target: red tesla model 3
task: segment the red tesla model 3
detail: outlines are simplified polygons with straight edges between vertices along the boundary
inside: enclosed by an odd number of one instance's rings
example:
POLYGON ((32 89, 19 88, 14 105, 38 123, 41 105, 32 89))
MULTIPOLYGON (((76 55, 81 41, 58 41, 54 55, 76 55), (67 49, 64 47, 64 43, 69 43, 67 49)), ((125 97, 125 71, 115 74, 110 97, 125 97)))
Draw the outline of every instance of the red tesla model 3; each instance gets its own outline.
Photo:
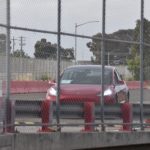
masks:
MULTIPOLYGON (((99 65, 75 65, 77 66, 72 66, 65 69, 61 76, 60 83, 60 102, 64 101, 71 102, 87 102, 85 101, 99 103, 101 102, 101 81, 102 67, 99 65)), ((111 104, 122 102, 129 101, 129 92, 128 88, 126 84, 122 79, 115 67, 109 66, 105 66, 104 71, 104 82, 103 80, 104 86, 104 94, 103 92, 104 98, 104 103, 111 104)), ((53 101, 57 100, 56 99, 57 93, 57 89, 56 84, 55 84, 51 82, 50 87, 47 92, 46 97, 46 99, 53 101)))

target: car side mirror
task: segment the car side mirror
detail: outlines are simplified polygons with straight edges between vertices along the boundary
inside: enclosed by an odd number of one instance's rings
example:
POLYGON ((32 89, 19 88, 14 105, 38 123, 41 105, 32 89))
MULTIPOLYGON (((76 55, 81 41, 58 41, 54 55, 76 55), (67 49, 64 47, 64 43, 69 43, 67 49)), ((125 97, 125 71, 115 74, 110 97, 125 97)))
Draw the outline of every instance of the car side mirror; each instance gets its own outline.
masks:
POLYGON ((124 85, 124 81, 123 80, 119 80, 118 83, 122 85, 123 83, 124 85))
POLYGON ((56 81, 55 80, 51 80, 47 83, 51 84, 49 85, 52 86, 56 84, 56 81))

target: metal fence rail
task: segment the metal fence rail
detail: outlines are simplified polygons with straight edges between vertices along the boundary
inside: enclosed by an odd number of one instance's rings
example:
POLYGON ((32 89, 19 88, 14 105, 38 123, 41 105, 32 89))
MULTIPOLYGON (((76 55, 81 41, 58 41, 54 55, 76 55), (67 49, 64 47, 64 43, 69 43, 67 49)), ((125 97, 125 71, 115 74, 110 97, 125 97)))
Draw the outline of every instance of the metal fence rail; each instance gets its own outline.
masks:
MULTIPOLYGON (((113 122, 109 122, 104 124, 101 122, 95 122, 95 121, 100 119, 101 117, 101 105, 97 104, 93 105, 90 101, 90 104, 86 110, 86 103, 88 103, 89 102, 82 103, 84 102, 73 103, 65 102, 61 102, 60 113, 60 119, 69 119, 73 121, 74 119, 83 120, 86 122, 84 123, 77 123, 73 122, 62 124, 64 123, 60 123, 60 128, 66 126, 85 126, 85 131, 90 131, 94 130, 93 126, 94 127, 102 125, 106 126, 109 125, 123 125, 123 129, 129 131, 134 130, 134 126, 138 126, 141 124, 137 122, 135 122, 139 119, 140 113, 140 104, 134 103, 136 104, 118 104, 114 105, 110 104, 105 105, 104 110, 105 116, 105 120, 114 120, 113 122), (122 119, 122 123, 121 123, 117 121, 118 119, 122 119), (89 108, 91 107, 92 109, 89 108)), ((42 127, 42 131, 44 131, 50 127, 56 126, 58 124, 53 122, 56 120, 56 113, 57 111, 56 102, 50 102, 46 100, 42 101, 22 100, 12 100, 11 103, 10 112, 9 116, 10 120, 8 122, 11 124, 5 129, 10 132, 15 132, 15 127, 20 126, 40 126, 42 127), (20 122, 18 120, 19 118, 24 119, 24 122, 24 123, 17 124, 20 122), (25 122, 28 122, 29 119, 31 119, 33 123, 27 124, 25 122), (37 121, 33 122, 35 118, 41 119, 37 123, 37 121), (43 105, 46 106, 43 110, 43 105), (16 125, 15 121, 18 121, 16 125)), ((143 107, 144 120, 150 119, 150 104, 144 104, 143 107)), ((145 122, 143 125, 146 127, 150 125, 149 124, 145 122)))
MULTIPOLYGON (((13 100, 15 105, 16 118, 17 117, 26 117, 27 113, 28 114, 32 117, 36 116, 40 117, 41 111, 41 106, 43 102, 38 100, 37 101, 27 100, 13 100)), ((73 119, 77 118, 78 119, 82 119, 84 115, 84 103, 80 102, 80 103, 75 102, 73 103, 61 102, 61 114, 60 114, 62 119, 66 119, 68 118, 73 119)), ((121 117, 121 106, 124 104, 116 104, 114 105, 110 104, 106 104, 104 110, 106 116, 104 117, 109 118, 113 118, 121 117)), ((137 119, 139 118, 140 110, 140 104, 138 103, 134 103, 130 105, 132 105, 132 110, 133 118, 137 119)), ((143 107, 144 119, 149 119, 150 117, 150 104, 143 104, 143 107)), ((95 104, 95 108, 94 111, 97 119, 100 118, 101 107, 99 104, 95 104)), ((54 112, 54 114, 56 114, 56 102, 52 102, 53 104, 52 109, 54 112)), ((55 115, 53 116, 56 117, 55 115)))

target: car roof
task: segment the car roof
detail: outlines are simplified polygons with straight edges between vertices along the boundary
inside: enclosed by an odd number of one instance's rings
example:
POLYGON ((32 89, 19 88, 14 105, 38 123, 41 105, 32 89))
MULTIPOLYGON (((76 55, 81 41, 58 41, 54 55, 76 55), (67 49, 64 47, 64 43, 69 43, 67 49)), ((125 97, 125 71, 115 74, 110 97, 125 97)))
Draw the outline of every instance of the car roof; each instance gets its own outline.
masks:
MULTIPOLYGON (((65 69, 66 70, 67 69, 80 68, 102 68, 102 65, 72 65, 74 66, 70 66, 65 69)), ((114 66, 106 66, 105 64, 105 68, 112 70, 116 69, 115 68, 114 66)))

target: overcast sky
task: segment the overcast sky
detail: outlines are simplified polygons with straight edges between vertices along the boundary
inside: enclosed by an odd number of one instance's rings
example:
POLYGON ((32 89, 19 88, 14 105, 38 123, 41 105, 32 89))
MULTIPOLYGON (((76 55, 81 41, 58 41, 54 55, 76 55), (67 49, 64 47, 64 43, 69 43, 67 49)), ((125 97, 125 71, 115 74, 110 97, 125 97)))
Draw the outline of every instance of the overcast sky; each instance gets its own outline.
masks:
MULTIPOLYGON (((19 26, 40 29, 44 30, 57 31, 57 0, 11 0, 11 24, 14 26, 19 26)), ((63 32, 67 32, 74 33, 75 27, 75 23, 79 24, 93 20, 101 22, 97 23, 93 23, 84 25, 77 28, 78 34, 82 34, 91 36, 101 31, 102 9, 102 0, 62 0, 62 18, 61 23, 62 21, 61 29, 63 32)), ((140 18, 140 0, 106 0, 106 4, 107 8, 106 13, 106 33, 111 33, 116 31, 120 29, 133 29, 136 24, 136 20, 140 18)), ((13 31, 12 34, 17 40, 20 36, 24 36, 25 42, 24 50, 32 56, 34 51, 34 45, 36 41, 42 38, 47 38, 47 40, 53 43, 57 43, 57 37, 54 35, 50 35, 34 33, 26 33, 18 31, 13 31)), ((85 44, 91 40, 85 39, 78 39, 77 46, 77 53, 78 59, 86 59, 84 60, 90 59, 91 54, 85 44)), ((68 37, 62 37, 61 45, 65 48, 69 48, 74 47, 74 38, 68 37)), ((150 0, 145 0, 145 17, 150 20, 150 0)), ((19 41, 16 41, 16 49, 19 45, 19 41)), ((0 0, 1 4, 6 0, 0 0)), ((0 10, 5 7, 0 6, 0 10)), ((0 18, 3 18, 1 14, 0 18)))

